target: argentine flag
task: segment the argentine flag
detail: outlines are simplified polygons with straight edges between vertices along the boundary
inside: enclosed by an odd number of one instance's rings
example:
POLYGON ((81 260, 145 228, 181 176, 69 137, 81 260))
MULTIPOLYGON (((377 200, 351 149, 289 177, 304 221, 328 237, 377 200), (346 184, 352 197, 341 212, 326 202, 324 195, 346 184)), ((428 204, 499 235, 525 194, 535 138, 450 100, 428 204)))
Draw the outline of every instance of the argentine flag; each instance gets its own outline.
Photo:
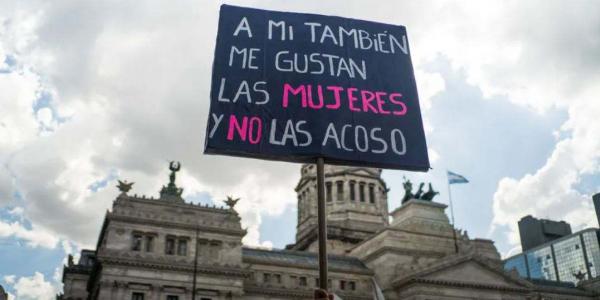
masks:
POLYGON ((447 175, 449 184, 467 183, 469 182, 464 176, 454 173, 450 171, 447 171, 447 175))

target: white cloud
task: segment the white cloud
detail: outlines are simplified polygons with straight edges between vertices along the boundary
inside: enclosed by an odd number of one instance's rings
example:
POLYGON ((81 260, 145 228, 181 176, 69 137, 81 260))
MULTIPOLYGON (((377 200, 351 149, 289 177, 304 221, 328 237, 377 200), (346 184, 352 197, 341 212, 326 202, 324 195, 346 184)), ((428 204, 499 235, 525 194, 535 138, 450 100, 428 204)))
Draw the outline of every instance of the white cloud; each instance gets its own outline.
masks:
POLYGON ((440 158, 440 154, 435 150, 432 148, 428 148, 428 153, 429 159, 431 164, 435 164, 440 158))
POLYGON ((509 240, 512 244, 519 244, 519 239, 517 225, 517 221, 528 213, 538 217, 546 217, 568 221, 577 229, 597 226, 590 195, 581 194, 576 188, 583 175, 597 174, 600 166, 600 140, 596 137, 600 136, 600 122, 594 121, 594 116, 600 115, 600 105, 593 101, 587 102, 583 101, 570 109, 571 118, 562 128, 571 132, 571 136, 558 142, 552 154, 543 166, 533 174, 529 174, 518 180, 510 178, 501 179, 494 197, 494 225, 505 225, 510 227, 509 240))
POLYGON ((7 212, 11 215, 19 217, 23 215, 24 209, 21 207, 15 207, 11 209, 7 212))
POLYGON ((32 229, 28 229, 19 222, 7 223, 0 221, 0 237, 6 238, 7 237, 13 237, 25 240, 28 246, 35 247, 41 246, 47 248, 54 248, 58 242, 58 238, 51 233, 45 230, 34 227, 32 229))
MULTIPOLYGON (((145 7, 132 3, 125 3, 112 7, 97 3, 79 4, 57 2, 50 5, 33 2, 1 12, 10 22, 11 37, 24 36, 20 39, 4 38, 2 47, 9 54, 17 53, 18 70, 9 75, 16 78, 19 70, 34 69, 40 76, 31 75, 30 85, 14 91, 21 91, 23 100, 14 110, 23 124, 9 127, 16 141, 0 152, 1 162, 9 168, 0 172, 1 177, 14 178, 14 184, 0 187, 7 200, 16 189, 23 198, 24 217, 38 228, 42 228, 62 239, 72 240, 81 245, 93 245, 105 211, 118 193, 112 182, 95 192, 88 188, 116 171, 119 177, 136 182, 133 193, 156 195, 161 185, 167 182, 167 160, 182 160, 183 171, 177 183, 185 189, 185 196, 207 191, 218 200, 229 194, 244 198, 238 207, 251 234, 244 240, 252 244, 260 243, 258 230, 262 214, 281 214, 284 206, 294 204, 293 186, 299 165, 201 155, 208 103, 212 44, 205 41, 214 41, 218 2, 202 4, 203 9, 193 10, 187 6, 145 7), (33 112, 32 105, 42 91, 52 96, 50 107, 33 112), (54 111, 68 120, 57 126, 54 111), (53 132, 39 135, 40 125, 51 128, 53 132), (71 21, 65 22, 64 10, 69 10, 71 21)), ((0 102, 4 106, 15 98, 8 96, 0 102)))
MULTIPOLYGON (((577 229, 596 225, 590 195, 582 194, 576 189, 583 175, 597 175, 600 168, 600 123, 596 120, 600 112, 600 74, 596 71, 600 66, 598 37, 600 33, 600 19, 593 17, 598 4, 584 1, 565 11, 563 6, 554 3, 530 15, 509 6, 508 12, 516 17, 504 34, 506 46, 520 49, 511 59, 493 68, 487 65, 476 80, 489 93, 506 93, 512 101, 529 106, 538 111, 543 111, 555 106, 568 112, 568 119, 554 136, 558 139, 553 151, 543 166, 519 179, 505 178, 500 181, 494 197, 494 226, 503 225, 511 228, 508 234, 511 245, 518 244, 517 221, 526 214, 568 221, 577 229), (518 30, 525 26, 537 30, 518 30), (559 17, 562 22, 555 22, 559 17)), ((528 3, 523 9, 532 9, 533 3, 528 3)))
POLYGON ((2 106, 2 113, 0 116, 0 136, 3 136, 0 140, 0 153, 6 155, 8 151, 15 150, 35 137, 39 126, 33 117, 32 105, 37 98, 37 93, 39 86, 38 77, 34 74, 28 71, 21 73, 0 73, 0 102, 2 106))
POLYGON ((250 175, 243 179, 231 188, 225 189, 218 188, 210 190, 212 195, 214 195, 218 201, 226 199, 228 195, 242 198, 235 207, 241 217, 242 226, 249 231, 242 241, 247 245, 258 246, 273 247, 272 243, 268 242, 260 242, 260 236, 259 227, 262 222, 262 215, 267 215, 274 216, 282 214, 286 207, 295 204, 295 195, 292 188, 295 182, 292 178, 286 183, 279 185, 270 185, 272 178, 265 170, 256 170, 254 174, 250 175))
POLYGON ((14 284, 16 277, 15 275, 5 275, 3 279, 7 284, 12 284, 10 285, 14 284))
POLYGON ((417 81, 419 94, 419 99, 422 110, 427 110, 431 108, 432 104, 432 97, 441 92, 445 90, 445 81, 442 76, 438 73, 429 73, 422 70, 415 70, 415 76, 417 81))
MULTIPOLYGON (((15 292, 15 298, 21 300, 43 300, 47 299, 48 300, 55 299, 58 289, 49 282, 45 280, 44 275, 36 271, 33 276, 27 277, 20 277, 16 280, 14 275, 12 278, 12 282, 10 283, 15 292)), ((6 282, 6 276, 5 279, 6 282)))

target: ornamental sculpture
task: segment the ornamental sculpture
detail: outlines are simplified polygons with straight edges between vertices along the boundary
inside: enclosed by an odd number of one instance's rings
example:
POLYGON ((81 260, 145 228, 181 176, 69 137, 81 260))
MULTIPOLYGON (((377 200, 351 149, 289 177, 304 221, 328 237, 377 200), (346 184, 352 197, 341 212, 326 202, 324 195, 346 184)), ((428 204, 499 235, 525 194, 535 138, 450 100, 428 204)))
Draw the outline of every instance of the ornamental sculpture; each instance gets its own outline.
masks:
POLYGON ((161 196, 161 197, 168 196, 166 197, 173 196, 179 198, 183 192, 183 188, 178 188, 175 183, 176 177, 176 172, 180 171, 181 166, 180 162, 171 161, 169 165, 169 168, 171 172, 169 176, 169 183, 167 186, 163 186, 160 192, 161 196))
POLYGON ((233 209, 236 204, 240 199, 241 198, 234 198, 230 196, 227 196, 227 199, 223 202, 231 209, 233 209))
POLYGON ((403 204, 408 201, 412 199, 427 201, 432 201, 435 196, 440 193, 434 190, 431 183, 428 184, 428 191, 423 194, 423 187, 426 183, 420 183, 418 191, 414 195, 412 192, 412 188, 413 186, 411 180, 407 180, 403 183, 404 191, 405 189, 405 194, 401 202, 403 204))
POLYGON ((125 181, 118 180, 118 184, 117 187, 122 194, 127 194, 127 192, 131 190, 132 186, 134 183, 135 182, 128 183, 126 179, 125 181))

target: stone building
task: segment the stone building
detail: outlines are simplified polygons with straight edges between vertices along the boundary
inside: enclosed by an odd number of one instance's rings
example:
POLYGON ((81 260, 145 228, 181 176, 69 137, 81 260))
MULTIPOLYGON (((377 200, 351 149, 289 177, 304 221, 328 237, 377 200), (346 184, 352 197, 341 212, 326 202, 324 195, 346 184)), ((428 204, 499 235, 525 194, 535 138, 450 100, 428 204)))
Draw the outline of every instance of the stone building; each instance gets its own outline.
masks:
MULTIPOLYGON (((235 210, 235 200, 229 198, 226 209, 187 203, 181 197, 181 189, 175 185, 175 173, 180 167, 172 168, 169 184, 161 190, 159 199, 127 194, 131 184, 120 183, 121 192, 106 215, 95 251, 84 250, 77 264, 70 259, 63 273, 64 293, 60 299, 191 300, 193 292, 197 300, 236 299, 311 299, 314 288, 318 286, 318 275, 316 215, 316 169, 310 164, 301 167, 301 177, 296 189, 298 197, 298 217, 296 241, 284 250, 255 249, 243 246, 241 240, 246 233, 235 210)), ((343 299, 587 299, 598 299, 597 283, 586 283, 578 287, 550 282, 532 282, 521 278, 514 272, 505 272, 496 248, 490 240, 469 238, 465 232, 454 231, 444 211, 447 205, 435 202, 412 199, 388 214, 387 198, 388 188, 382 179, 380 169, 354 167, 326 166, 326 203, 327 207, 330 290, 343 299)))

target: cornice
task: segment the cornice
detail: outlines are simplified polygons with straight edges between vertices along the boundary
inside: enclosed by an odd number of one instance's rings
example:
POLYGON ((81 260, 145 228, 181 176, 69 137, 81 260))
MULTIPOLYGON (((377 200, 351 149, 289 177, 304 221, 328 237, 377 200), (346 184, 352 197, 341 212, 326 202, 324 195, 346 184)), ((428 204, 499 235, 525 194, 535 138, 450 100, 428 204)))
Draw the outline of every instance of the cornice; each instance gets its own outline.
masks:
MULTIPOLYGON (((330 177, 334 177, 346 175, 350 175, 363 178, 376 180, 382 184, 386 191, 388 191, 387 185, 384 180, 378 175, 369 175, 353 173, 358 170, 365 169, 359 167, 355 169, 348 169, 343 171, 331 172, 325 174, 325 179, 330 177)), ((303 187, 306 183, 311 181, 316 180, 316 175, 303 175, 295 188, 296 192, 303 187)))
POLYGON ((162 220, 150 219, 132 216, 123 215, 112 213, 107 213, 106 219, 113 221, 119 221, 138 224, 145 225, 151 225, 163 227, 167 227, 190 230, 199 230, 205 232, 219 233, 224 234, 238 236, 242 237, 246 235, 246 230, 242 229, 233 229, 214 226, 208 226, 204 224, 195 224, 183 223, 171 222, 162 220))
MULTIPOLYGON (((318 270, 317 266, 308 265, 299 263, 295 263, 289 262, 290 263, 277 262, 266 259, 255 258, 251 257, 243 257, 242 262, 248 264, 255 264, 275 266, 288 268, 292 268, 310 270, 318 270)), ((349 273, 361 275, 372 275, 375 273, 369 269, 358 269, 350 267, 346 268, 340 268, 333 266, 329 264, 328 268, 330 272, 342 273, 349 273)))
POLYGON ((405 281, 400 284, 394 285, 395 288, 399 288, 403 286, 414 284, 423 284, 443 286, 453 287, 460 288, 467 288, 487 290, 492 290, 506 292, 527 293, 532 291, 532 289, 527 287, 511 287, 498 285, 488 284, 483 284, 467 282, 454 281, 446 280, 442 280, 423 278, 412 278, 406 281, 405 281))
POLYGON ((228 208, 223 207, 211 206, 186 202, 177 202, 167 201, 160 198, 146 197, 145 196, 139 197, 136 195, 132 196, 126 195, 119 195, 116 199, 113 205, 120 201, 128 201, 135 202, 157 206, 176 207, 182 208, 187 210, 191 209, 193 210, 214 213, 226 214, 233 215, 237 215, 236 211, 228 208))
POLYGON ((447 253, 438 251, 431 251, 419 249, 412 249, 400 248, 389 246, 384 246, 368 254, 368 255, 361 259, 364 263, 369 262, 377 258, 386 253, 391 253, 410 256, 430 257, 437 258, 442 258, 447 255, 447 253))
MULTIPOLYGON (((172 261, 158 262, 154 259, 150 260, 151 259, 133 258, 135 259, 113 256, 98 256, 98 262, 105 266, 119 266, 134 267, 155 270, 193 272, 194 268, 193 264, 187 264, 175 263, 172 261)), ((197 272, 203 274, 218 275, 245 278, 249 276, 250 272, 241 268, 241 266, 217 265, 211 265, 199 264, 197 268, 197 272)))
MULTIPOLYGON (((290 289, 274 287, 263 286, 255 285, 246 285, 246 282, 244 286, 244 291, 246 294, 253 295, 283 297, 291 298, 304 299, 312 299, 314 296, 314 290, 309 288, 305 289, 290 289)), ((338 293, 343 299, 352 300, 372 300, 372 296, 368 295, 354 295, 351 293, 338 293)))

